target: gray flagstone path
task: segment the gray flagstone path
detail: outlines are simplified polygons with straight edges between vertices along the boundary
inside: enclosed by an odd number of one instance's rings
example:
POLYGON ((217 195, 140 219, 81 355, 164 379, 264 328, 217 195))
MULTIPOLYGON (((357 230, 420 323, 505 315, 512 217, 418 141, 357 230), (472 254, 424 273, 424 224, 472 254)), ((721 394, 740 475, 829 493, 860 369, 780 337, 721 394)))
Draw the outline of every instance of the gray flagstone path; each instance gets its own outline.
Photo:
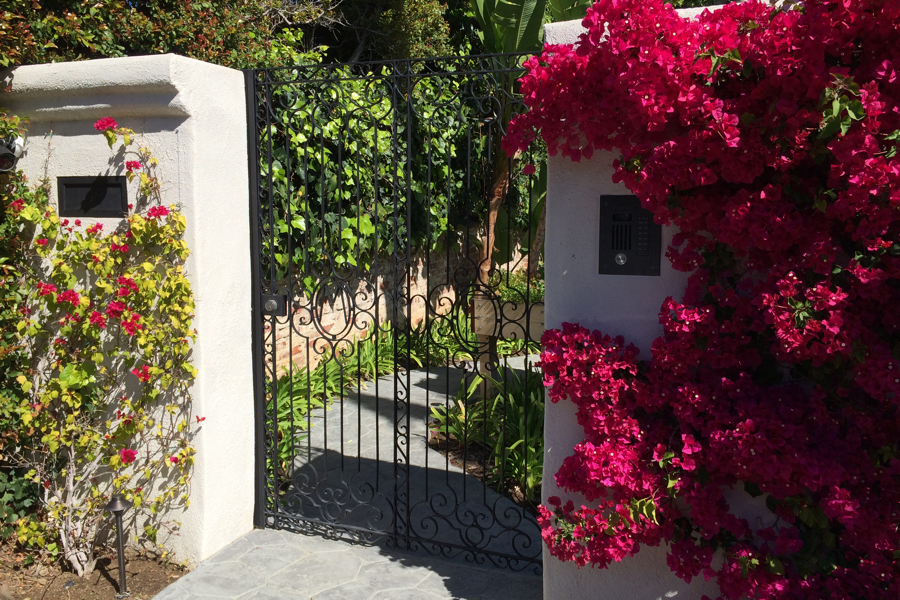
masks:
MULTIPOLYGON (((539 559, 542 545, 539 528, 535 519, 523 509, 447 460, 445 456, 427 445, 431 408, 451 405, 463 378, 463 369, 438 367, 428 370, 416 369, 402 376, 403 384, 399 386, 392 375, 367 384, 365 388, 336 400, 327 411, 315 411, 308 437, 298 444, 293 484, 279 500, 279 512, 286 515, 303 515, 314 520, 357 526, 370 531, 391 532, 394 515, 400 511, 411 535, 437 553, 439 549, 431 544, 445 544, 450 555, 461 554, 460 548, 471 548, 483 559, 484 552, 497 556, 516 557, 527 560, 539 559), (395 457, 395 397, 405 397, 408 419, 402 419, 409 438, 399 445, 405 454, 401 461, 407 464, 397 484, 393 467, 395 457), (407 495, 406 506, 397 508, 395 485, 407 495)), ((526 357, 517 357, 504 360, 504 367, 523 376, 526 357)), ((473 439, 480 439, 483 433, 472 430, 473 439)), ((532 364, 538 357, 531 356, 528 361, 532 364)))
MULTIPOLYGON (((530 567, 520 574, 486 564, 470 564, 460 557, 450 559, 425 553, 413 554, 377 545, 365 546, 285 531, 255 530, 232 543, 157 595, 154 600, 358 600, 542 600, 542 578, 530 567)), ((444 371, 450 382, 435 380, 435 374, 414 369, 410 374, 409 405, 411 410, 409 460, 413 490, 431 497, 451 497, 454 513, 421 520, 434 530, 424 532, 433 539, 459 542, 477 538, 479 547, 514 553, 515 544, 524 555, 540 554, 541 542, 537 526, 522 525, 518 533, 506 529, 525 516, 519 508, 460 469, 446 463, 443 456, 425 445, 429 408, 453 400, 463 372, 444 371), (479 520, 495 523, 487 528, 457 522, 456 511, 483 514, 479 520), (458 495, 468 489, 469 501, 458 495), (513 523, 503 525, 504 514, 513 523)), ((346 478, 346 465, 339 469, 340 457, 323 464, 317 459, 335 451, 350 465, 359 460, 373 461, 356 476, 377 486, 387 474, 393 456, 392 402, 374 403, 374 381, 364 391, 330 407, 326 415, 317 415, 307 445, 311 452, 296 465, 300 474, 311 463, 323 485, 339 487, 346 478), (381 464, 386 473, 379 477, 370 472, 372 464, 381 464), (361 412, 373 415, 362 429, 358 417, 361 412), (387 434, 375 436, 375 420, 387 434)), ((393 375, 379 379, 379 397, 391 398, 395 392, 393 375)), ((301 499, 296 506, 284 507, 289 512, 316 514, 318 508, 301 499)), ((508 368, 525 369, 524 356, 506 361, 508 368)), ((411 502, 427 512, 429 502, 411 502)), ((352 521, 352 510, 344 516, 344 522, 352 521)))
POLYGON ((275 530, 255 530, 234 542, 155 596, 155 600, 497 600, 542 600, 542 577, 444 560, 439 557, 408 554, 376 546, 361 546, 339 541, 275 530))

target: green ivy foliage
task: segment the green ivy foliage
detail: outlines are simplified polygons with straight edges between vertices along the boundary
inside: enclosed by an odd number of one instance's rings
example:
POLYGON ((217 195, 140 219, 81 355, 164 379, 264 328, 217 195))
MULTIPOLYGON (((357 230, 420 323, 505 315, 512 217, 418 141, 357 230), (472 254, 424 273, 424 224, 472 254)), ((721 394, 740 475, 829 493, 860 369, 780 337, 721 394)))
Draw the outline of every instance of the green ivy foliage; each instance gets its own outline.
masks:
POLYGON ((455 75, 416 78, 414 84, 393 77, 388 66, 362 77, 354 76, 347 67, 309 70, 309 83, 301 80, 279 93, 272 103, 279 107, 273 128, 263 134, 261 148, 271 150, 272 162, 262 161, 262 176, 272 176, 276 240, 272 251, 278 273, 283 277, 290 262, 307 273, 316 262, 368 272, 376 256, 405 251, 407 238, 413 248, 436 248, 443 239, 456 244, 468 220, 483 211, 490 154, 488 131, 479 131, 477 102, 466 100, 466 92, 479 82, 455 75))

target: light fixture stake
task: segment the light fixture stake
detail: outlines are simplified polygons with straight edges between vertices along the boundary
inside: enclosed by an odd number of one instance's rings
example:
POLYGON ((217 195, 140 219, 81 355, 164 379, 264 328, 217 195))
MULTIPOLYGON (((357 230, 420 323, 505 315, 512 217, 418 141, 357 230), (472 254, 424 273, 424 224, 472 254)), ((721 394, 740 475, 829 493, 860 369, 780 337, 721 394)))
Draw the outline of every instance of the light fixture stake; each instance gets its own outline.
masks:
POLYGON ((106 505, 105 510, 113 513, 115 517, 117 536, 117 546, 119 577, 119 591, 115 594, 115 598, 119 600, 130 597, 130 592, 127 592, 124 553, 123 513, 134 505, 121 494, 113 494, 108 504, 106 505))

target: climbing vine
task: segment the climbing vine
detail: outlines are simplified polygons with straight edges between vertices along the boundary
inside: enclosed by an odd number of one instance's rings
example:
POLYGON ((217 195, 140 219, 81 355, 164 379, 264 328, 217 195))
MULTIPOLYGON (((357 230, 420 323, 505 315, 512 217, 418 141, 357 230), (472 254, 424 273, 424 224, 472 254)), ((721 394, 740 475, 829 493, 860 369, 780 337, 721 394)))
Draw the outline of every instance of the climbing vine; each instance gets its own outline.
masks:
POLYGON ((7 444, 5 458, 38 486, 41 511, 20 519, 16 530, 21 544, 63 557, 80 576, 91 572, 96 561, 95 549, 110 520, 103 510, 112 492, 122 493, 136 505, 135 520, 143 527, 139 539, 159 545, 162 534, 178 525, 162 515, 188 503, 187 489, 194 457, 189 388, 197 372, 191 363, 194 301, 183 267, 189 251, 183 239, 185 220, 175 207, 161 205, 156 160, 148 148, 134 149, 135 133, 104 117, 94 125, 113 147, 121 140, 123 163, 128 179, 139 179, 139 194, 132 213, 107 234, 102 223, 60 219, 49 200, 46 186, 25 186, 21 177, 4 189, 3 210, 18 227, 18 238, 26 245, 34 269, 23 271, 18 283, 21 293, 16 330, 28 364, 17 378, 22 398, 9 398, 7 409, 14 413, 18 444, 7 444))
POLYGON ((582 22, 587 30, 575 46, 553 46, 531 61, 521 87, 531 110, 516 121, 506 142, 509 153, 527 146, 539 130, 549 149, 577 161, 601 149, 621 152, 614 179, 631 188, 660 223, 674 225, 679 231, 668 254, 675 268, 692 273, 683 299, 666 299, 659 314, 664 333, 643 362, 627 342, 569 324, 545 334, 542 365, 552 401, 573 400, 586 436, 556 475, 558 485, 585 498, 582 506, 553 497, 542 511, 543 536, 551 552, 562 559, 603 567, 638 552, 642 545, 667 544, 669 567, 686 581, 699 576, 717 580, 723 598, 883 598, 900 596, 900 360, 900 325, 895 308, 900 298, 900 46, 900 3, 895 0, 809 0, 785 11, 759 2, 734 3, 687 21, 658 0, 600 0, 582 22), (727 499, 734 488, 764 500, 772 516, 761 528, 731 511, 727 499))

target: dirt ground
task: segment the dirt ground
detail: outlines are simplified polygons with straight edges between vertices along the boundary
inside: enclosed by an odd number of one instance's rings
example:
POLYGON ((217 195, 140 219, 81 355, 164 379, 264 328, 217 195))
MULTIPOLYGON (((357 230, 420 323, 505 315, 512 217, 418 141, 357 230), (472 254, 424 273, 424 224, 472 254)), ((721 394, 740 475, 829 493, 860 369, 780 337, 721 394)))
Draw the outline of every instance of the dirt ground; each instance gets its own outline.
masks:
MULTIPOLYGON (((0 600, 113 600, 118 590, 118 564, 115 552, 103 552, 94 572, 82 579, 70 571, 63 569, 61 562, 50 564, 34 563, 25 567, 26 556, 18 553, 8 545, 1 545, 0 550, 0 600)), ((149 600, 162 590, 187 572, 178 566, 164 563, 152 557, 126 551, 126 584, 132 600, 149 600)))

